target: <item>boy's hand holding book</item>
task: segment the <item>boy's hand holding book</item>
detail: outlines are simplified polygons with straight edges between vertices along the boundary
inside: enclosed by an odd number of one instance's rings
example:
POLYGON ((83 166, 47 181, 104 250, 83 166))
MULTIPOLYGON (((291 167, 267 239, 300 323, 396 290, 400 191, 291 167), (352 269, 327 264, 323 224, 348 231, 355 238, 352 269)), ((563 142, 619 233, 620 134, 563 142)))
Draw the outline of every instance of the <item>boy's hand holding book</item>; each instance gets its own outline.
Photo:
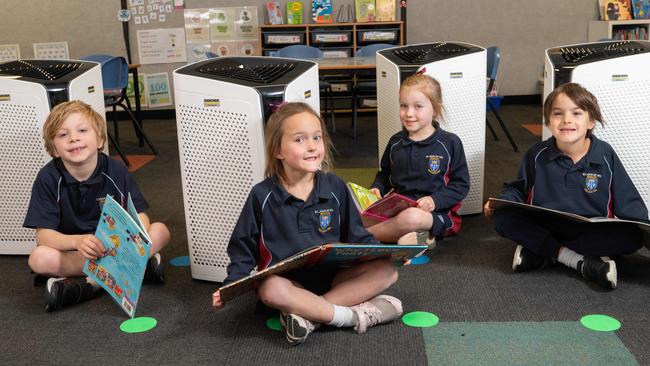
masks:
POLYGON ((104 256, 106 251, 102 243, 95 235, 91 234, 86 234, 82 235, 79 235, 76 243, 75 247, 83 257, 91 260, 95 260, 104 256))

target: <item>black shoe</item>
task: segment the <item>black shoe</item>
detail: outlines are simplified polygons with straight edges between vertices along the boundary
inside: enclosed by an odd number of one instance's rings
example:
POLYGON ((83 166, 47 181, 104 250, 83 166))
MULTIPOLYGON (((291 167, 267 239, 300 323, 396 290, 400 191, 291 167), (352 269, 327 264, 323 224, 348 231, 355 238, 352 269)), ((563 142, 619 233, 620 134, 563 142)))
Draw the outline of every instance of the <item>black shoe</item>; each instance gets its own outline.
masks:
POLYGON ((603 261, 599 259, 584 258, 582 261, 578 262, 578 272, 586 279, 597 283, 601 286, 610 289, 615 289, 617 285, 617 274, 616 263, 612 260, 603 261))
POLYGON ((92 285, 86 281, 86 277, 72 277, 70 278, 51 278, 47 280, 45 291, 45 310, 49 312, 67 306, 88 300, 94 297, 95 291, 92 285))
POLYGON ((548 266, 552 264, 554 260, 536 254, 522 246, 523 245, 518 245, 515 251, 513 259, 512 268, 514 272, 522 272, 536 269, 540 269, 548 266))
POLYGON ((286 338, 291 345, 297 345, 303 343, 307 339, 308 335, 316 329, 319 325, 301 317, 293 314, 287 314, 281 313, 280 318, 281 324, 284 330, 286 338))
POLYGON ((148 260, 144 276, 144 281, 149 283, 160 284, 164 283, 164 264, 159 253, 157 253, 152 256, 148 260))

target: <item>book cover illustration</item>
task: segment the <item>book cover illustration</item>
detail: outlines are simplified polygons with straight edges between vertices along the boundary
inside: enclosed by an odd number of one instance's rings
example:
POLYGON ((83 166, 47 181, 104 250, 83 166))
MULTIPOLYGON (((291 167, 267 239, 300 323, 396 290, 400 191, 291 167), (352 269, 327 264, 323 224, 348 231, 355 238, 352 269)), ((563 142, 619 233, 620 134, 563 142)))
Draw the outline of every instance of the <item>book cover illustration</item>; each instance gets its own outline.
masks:
POLYGON ((265 7, 266 7, 269 23, 273 25, 278 24, 283 24, 283 18, 279 0, 272 1, 266 2, 265 7))
POLYGON ((628 20, 632 19, 631 12, 631 0, 605 0, 603 7, 604 20, 628 20))
POLYGON ((390 22, 395 21, 395 13, 396 5, 395 0, 376 0, 376 21, 384 22, 390 22))
POLYGON ((312 19, 314 23, 333 23, 332 10, 332 5, 331 0, 312 0, 312 19))
POLYGON ((645 222, 626 220, 616 218, 598 217, 588 218, 580 215, 533 205, 505 200, 496 198, 489 198, 490 205, 494 210, 504 207, 515 207, 522 208, 532 213, 540 215, 546 215, 563 218, 569 221, 580 223, 586 223, 598 225, 621 224, 629 225, 633 227, 637 227, 641 229, 643 233, 643 242, 647 248, 650 244, 650 224, 645 222))
POLYGON ((397 193, 387 193, 384 197, 380 198, 364 187, 349 182, 347 186, 355 203, 360 210, 362 216, 378 221, 385 221, 395 216, 405 209, 411 207, 417 207, 417 201, 411 199, 397 193))
POLYGON ((263 270, 221 287, 219 291, 223 300, 228 301, 252 289, 255 283, 271 275, 278 274, 299 268, 315 266, 320 264, 347 265, 382 258, 389 258, 399 266, 428 249, 427 245, 394 245, 372 244, 331 243, 310 248, 294 255, 263 270))
POLYGON ((302 1, 295 1, 293 2, 287 2, 287 24, 302 24, 302 1))
POLYGON ((95 235, 102 243, 108 254, 96 260, 86 260, 83 272, 100 285, 118 304, 130 317, 134 317, 140 293, 143 278, 150 250, 150 239, 143 228, 129 195, 127 199, 127 211, 111 197, 107 195, 105 199, 95 235))
POLYGON ((650 0, 633 0, 633 7, 634 19, 650 19, 650 0))
POLYGON ((356 22, 371 22, 375 21, 375 0, 355 0, 355 4, 356 22))

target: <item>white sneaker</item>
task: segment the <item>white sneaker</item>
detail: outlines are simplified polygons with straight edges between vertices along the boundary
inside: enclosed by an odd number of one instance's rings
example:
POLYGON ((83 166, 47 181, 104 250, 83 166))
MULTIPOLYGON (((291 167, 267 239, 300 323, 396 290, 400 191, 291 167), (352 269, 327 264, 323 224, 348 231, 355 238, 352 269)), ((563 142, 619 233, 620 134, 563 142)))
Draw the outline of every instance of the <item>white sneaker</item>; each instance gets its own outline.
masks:
POLYGON ((387 323, 400 317, 403 313, 401 301, 393 296, 385 295, 379 295, 370 300, 351 307, 357 317, 357 321, 354 330, 360 334, 366 333, 367 329, 375 325, 387 323))

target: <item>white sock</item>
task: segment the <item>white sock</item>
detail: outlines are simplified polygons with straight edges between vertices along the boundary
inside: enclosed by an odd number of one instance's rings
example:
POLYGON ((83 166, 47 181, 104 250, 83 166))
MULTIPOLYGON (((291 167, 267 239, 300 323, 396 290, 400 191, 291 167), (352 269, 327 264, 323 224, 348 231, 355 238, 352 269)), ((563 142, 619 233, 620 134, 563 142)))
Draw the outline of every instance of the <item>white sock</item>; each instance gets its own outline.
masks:
POLYGON ((327 324, 337 327, 351 327, 355 325, 354 313, 351 308, 343 306, 333 305, 334 309, 334 314, 332 320, 327 324))
POLYGON ((559 253, 558 257, 558 261, 566 266, 570 268, 577 269, 578 262, 584 259, 584 256, 566 247, 562 247, 559 253))

